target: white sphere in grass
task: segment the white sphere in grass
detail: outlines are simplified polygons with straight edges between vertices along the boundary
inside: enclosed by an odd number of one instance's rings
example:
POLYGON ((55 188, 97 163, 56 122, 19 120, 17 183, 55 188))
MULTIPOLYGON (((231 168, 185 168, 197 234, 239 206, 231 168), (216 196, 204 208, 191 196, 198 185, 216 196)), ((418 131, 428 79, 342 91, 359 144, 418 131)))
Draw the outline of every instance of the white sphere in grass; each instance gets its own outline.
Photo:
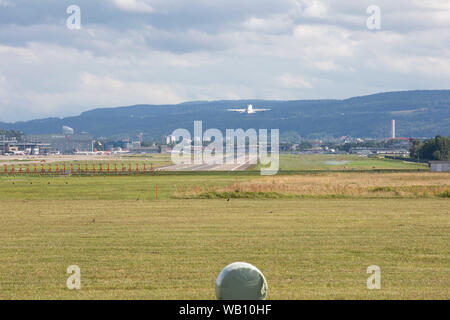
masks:
POLYGON ((250 264, 242 262, 236 262, 225 267, 220 273, 216 280, 216 296, 218 300, 263 300, 266 298, 268 286, 265 278, 261 271, 254 266, 250 264))

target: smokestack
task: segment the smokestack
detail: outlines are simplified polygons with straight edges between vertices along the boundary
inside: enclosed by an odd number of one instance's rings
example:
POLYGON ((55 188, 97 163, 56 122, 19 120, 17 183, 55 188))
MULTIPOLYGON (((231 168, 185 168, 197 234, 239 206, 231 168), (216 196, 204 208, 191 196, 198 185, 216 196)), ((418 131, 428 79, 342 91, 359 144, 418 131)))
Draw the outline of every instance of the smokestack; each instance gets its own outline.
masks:
POLYGON ((395 139, 396 137, 396 120, 392 120, 392 138, 395 139))

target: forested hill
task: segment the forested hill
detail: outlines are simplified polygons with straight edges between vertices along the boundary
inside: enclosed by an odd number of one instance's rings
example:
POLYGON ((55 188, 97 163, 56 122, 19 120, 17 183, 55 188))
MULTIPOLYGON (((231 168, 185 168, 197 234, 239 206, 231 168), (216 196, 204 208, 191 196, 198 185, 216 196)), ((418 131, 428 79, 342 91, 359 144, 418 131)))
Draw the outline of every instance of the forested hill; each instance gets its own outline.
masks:
POLYGON ((290 137, 299 137, 308 138, 345 136, 382 138, 390 136, 390 124, 392 119, 397 119, 397 136, 410 137, 432 137, 436 135, 450 136, 450 89, 439 91, 411 91, 383 93, 341 100, 309 100, 287 101, 252 100, 197 102, 192 102, 175 105, 139 105, 124 107, 94 109, 74 117, 60 118, 50 118, 14 123, 0 123, 0 128, 21 131, 28 134, 59 133, 63 125, 71 126, 76 132, 85 131, 97 137, 133 138, 142 131, 145 137, 159 140, 161 136, 170 134, 174 129, 181 128, 192 130, 194 120, 203 120, 203 129, 216 128, 223 130, 233 128, 279 128, 284 141, 290 137), (253 114, 242 114, 226 111, 227 108, 245 108, 247 104, 253 104, 255 108, 270 108, 272 111, 253 114))

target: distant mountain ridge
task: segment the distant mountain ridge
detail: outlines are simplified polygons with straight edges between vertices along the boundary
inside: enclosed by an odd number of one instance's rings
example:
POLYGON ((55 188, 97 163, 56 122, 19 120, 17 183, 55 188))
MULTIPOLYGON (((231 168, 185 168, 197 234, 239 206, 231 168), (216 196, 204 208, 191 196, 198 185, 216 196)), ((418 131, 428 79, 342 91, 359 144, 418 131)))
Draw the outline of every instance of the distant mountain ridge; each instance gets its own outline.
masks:
POLYGON ((432 137, 438 135, 450 136, 450 90, 419 90, 381 93, 342 100, 307 100, 285 101, 264 100, 202 101, 181 103, 177 105, 138 105, 123 107, 94 109, 82 113, 78 116, 62 118, 50 118, 11 123, 0 123, 0 128, 21 131, 27 134, 37 134, 60 133, 63 125, 74 128, 76 132, 86 131, 97 137, 126 138, 135 138, 138 133, 143 132, 145 138, 159 140, 161 136, 168 135, 177 128, 184 128, 193 131, 193 120, 203 120, 203 129, 216 128, 222 130, 240 128, 256 128, 279 129, 283 140, 300 137, 309 138, 337 137, 344 136, 381 138, 390 136, 390 119, 397 119, 397 135, 405 137, 432 137), (255 108, 270 108, 272 111, 253 114, 238 114, 226 111, 227 108, 244 107, 248 104, 253 104, 255 108))

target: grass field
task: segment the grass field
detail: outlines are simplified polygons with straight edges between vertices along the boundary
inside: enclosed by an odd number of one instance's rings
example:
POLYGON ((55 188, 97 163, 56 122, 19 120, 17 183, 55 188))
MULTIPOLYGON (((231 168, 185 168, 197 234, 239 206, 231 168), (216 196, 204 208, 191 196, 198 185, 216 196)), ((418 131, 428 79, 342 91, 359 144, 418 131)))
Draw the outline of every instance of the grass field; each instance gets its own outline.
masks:
POLYGON ((270 299, 400 299, 449 298, 449 201, 424 199, 320 200, 233 200, 94 201, 60 200, 3 201, 0 217, 0 240, 2 244, 0 271, 0 298, 63 299, 93 298, 98 299, 214 299, 214 280, 222 268, 230 262, 245 261, 258 266, 268 279, 270 299), (73 263, 81 267, 82 290, 70 291, 65 287, 67 267, 73 263), (382 290, 369 291, 366 287, 366 268, 373 264, 380 266, 382 273, 382 290))
POLYGON ((0 176, 0 299, 214 299, 214 282, 221 269, 230 262, 243 261, 256 265, 266 276, 269 286, 268 299, 448 299, 450 295, 450 199, 448 195, 450 173, 410 172, 315 172, 264 178, 252 173, 230 174, 226 173, 166 174, 138 176, 0 176), (82 289, 70 291, 66 287, 68 265, 78 265, 81 269, 82 289), (368 290, 366 268, 371 265, 381 266, 382 290, 368 290), (215 199, 201 199, 211 193, 218 195, 215 199))
POLYGON ((395 160, 380 158, 371 158, 355 155, 330 155, 326 154, 322 155, 298 155, 280 154, 280 170, 283 171, 319 170, 352 170, 395 169, 428 169, 428 164, 406 162, 399 160, 395 160))
POLYGON ((200 187, 206 190, 211 187, 225 186, 236 181, 246 181, 256 176, 247 175, 236 177, 225 174, 203 175, 196 174, 184 176, 170 175, 118 176, 29 176, 24 175, 0 177, 0 200, 72 200, 156 200, 156 187, 158 191, 158 199, 171 199, 177 192, 195 187, 200 187))
POLYGON ((410 172, 381 173, 373 172, 327 172, 321 173, 267 177, 256 179, 249 179, 237 183, 219 186, 195 187, 187 188, 183 194, 187 197, 218 198, 251 198, 255 197, 272 198, 289 198, 293 197, 308 198, 358 198, 362 197, 369 198, 420 198, 433 197, 450 198, 450 173, 410 172))

